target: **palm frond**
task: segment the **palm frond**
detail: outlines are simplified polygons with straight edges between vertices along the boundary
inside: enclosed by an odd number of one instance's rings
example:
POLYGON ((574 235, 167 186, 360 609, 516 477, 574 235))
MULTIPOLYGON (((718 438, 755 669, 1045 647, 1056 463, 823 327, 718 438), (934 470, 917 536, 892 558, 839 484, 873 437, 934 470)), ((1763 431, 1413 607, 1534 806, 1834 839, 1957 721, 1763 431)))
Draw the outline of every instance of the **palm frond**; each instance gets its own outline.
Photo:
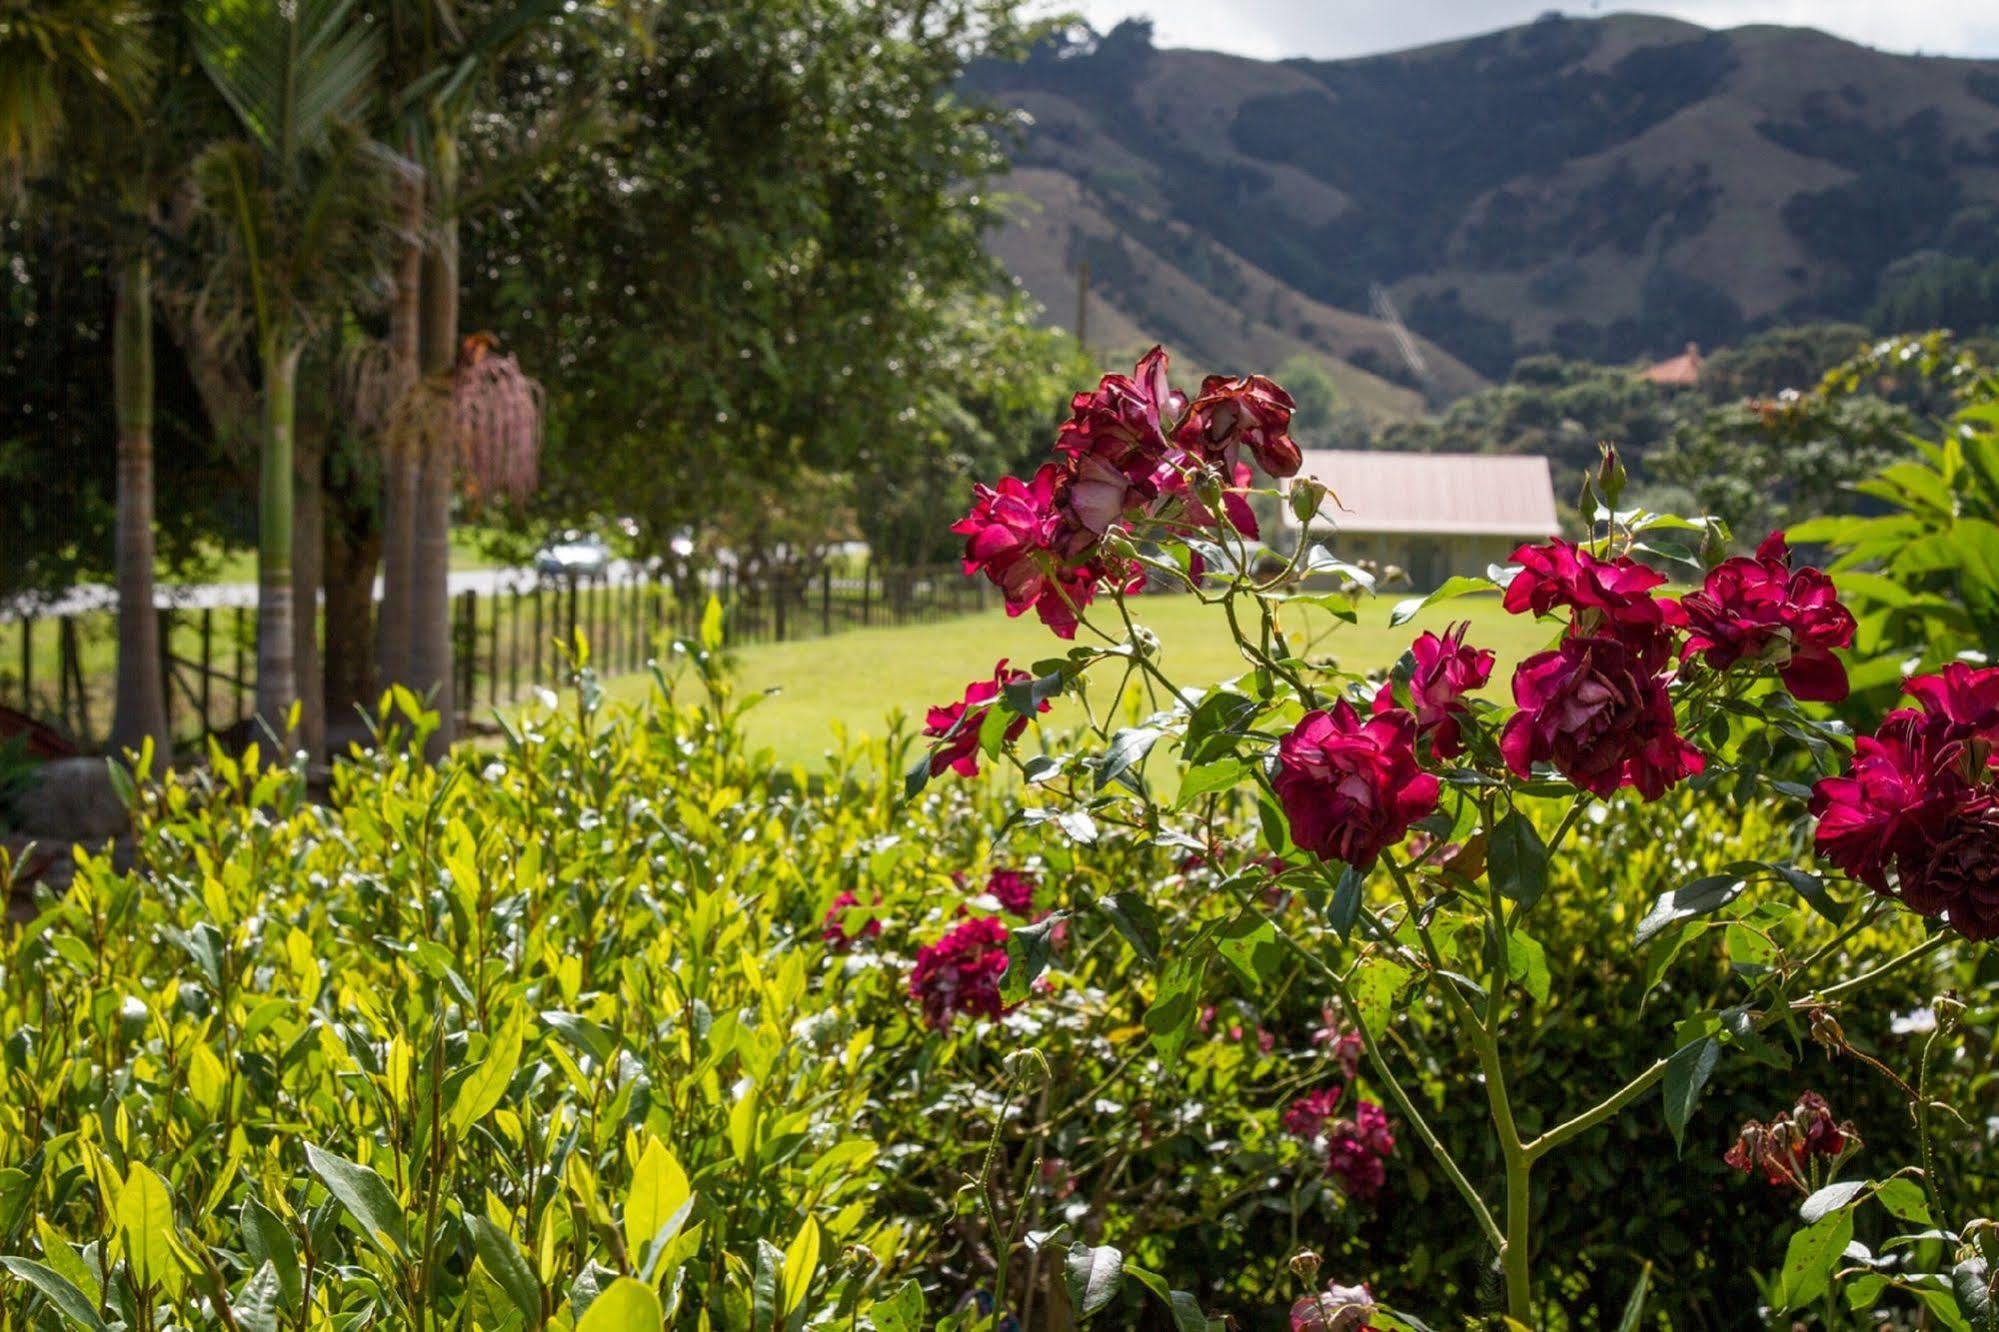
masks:
POLYGON ((355 17, 352 0, 202 0, 191 8, 189 21, 197 56, 213 83, 251 136, 284 173, 295 173, 304 157, 326 151, 339 126, 361 121, 375 92, 383 42, 373 26, 355 17))
POLYGON ((146 7, 131 0, 0 0, 0 160, 15 176, 34 171, 49 162, 70 122, 114 113, 137 120, 155 71, 151 25, 146 7))

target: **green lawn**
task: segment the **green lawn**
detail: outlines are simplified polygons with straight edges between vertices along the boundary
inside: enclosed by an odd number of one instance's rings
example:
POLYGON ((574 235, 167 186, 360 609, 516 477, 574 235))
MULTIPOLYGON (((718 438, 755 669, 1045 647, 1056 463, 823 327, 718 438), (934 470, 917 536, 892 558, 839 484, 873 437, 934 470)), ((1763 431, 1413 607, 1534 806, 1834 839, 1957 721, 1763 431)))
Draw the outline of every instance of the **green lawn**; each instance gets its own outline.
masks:
MULTIPOLYGON (((856 631, 821 639, 746 646, 737 653, 742 689, 780 691, 751 712, 745 722, 754 742, 772 748, 779 763, 813 766, 828 748, 836 721, 853 734, 880 735, 894 710, 918 720, 928 705, 960 698, 964 685, 1003 657, 1023 668, 1067 649, 1031 616, 1011 620, 998 607, 986 614, 930 625, 856 631)), ((1392 596, 1363 603, 1358 626, 1339 624, 1315 609, 1300 629, 1287 621, 1294 645, 1312 660, 1330 656, 1344 669, 1363 672, 1390 665, 1423 628, 1441 629, 1453 620, 1470 620, 1469 642, 1494 649, 1499 658, 1491 691, 1503 700, 1504 680, 1517 660, 1549 643, 1555 626, 1505 614, 1494 597, 1468 598, 1439 606, 1405 627, 1388 627, 1392 596)), ((1135 619, 1159 635, 1163 648, 1159 664, 1168 676, 1184 686, 1204 686, 1244 672, 1221 611, 1182 596, 1135 599, 1135 619)), ((607 684, 612 698, 641 699, 650 686, 646 676, 627 676, 607 684)), ((1049 722, 1061 725, 1078 715, 1066 700, 1048 715, 1049 722)), ((1114 685, 1109 668, 1098 667, 1094 700, 1114 685)))
MULTIPOLYGON (((217 548, 204 552, 200 566, 192 575, 194 582, 223 584, 244 584, 257 582, 257 554, 253 548, 217 548)), ((487 553, 481 528, 455 524, 451 531, 450 568, 454 571, 469 571, 499 567, 500 562, 487 553)), ((169 569, 161 568, 157 575, 162 582, 182 582, 182 576, 169 569)))

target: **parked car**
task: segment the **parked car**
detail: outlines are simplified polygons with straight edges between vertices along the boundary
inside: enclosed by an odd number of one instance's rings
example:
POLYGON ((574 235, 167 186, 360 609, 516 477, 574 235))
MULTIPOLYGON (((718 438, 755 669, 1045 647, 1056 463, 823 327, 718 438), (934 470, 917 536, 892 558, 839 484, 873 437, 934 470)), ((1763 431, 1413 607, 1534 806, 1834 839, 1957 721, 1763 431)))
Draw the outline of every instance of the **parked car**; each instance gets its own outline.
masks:
POLYGON ((607 543, 598 535, 570 529, 549 541, 535 554, 533 568, 542 577, 574 580, 599 577, 609 568, 610 552, 607 543))

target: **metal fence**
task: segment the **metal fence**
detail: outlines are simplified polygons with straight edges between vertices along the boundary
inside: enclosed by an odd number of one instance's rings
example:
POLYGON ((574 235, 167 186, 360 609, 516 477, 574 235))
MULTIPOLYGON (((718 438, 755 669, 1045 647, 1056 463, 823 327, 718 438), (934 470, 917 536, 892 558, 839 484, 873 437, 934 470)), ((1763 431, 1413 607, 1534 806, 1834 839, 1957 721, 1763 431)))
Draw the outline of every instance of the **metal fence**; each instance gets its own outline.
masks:
MULTIPOLYGON (((596 578, 553 582, 527 576, 489 591, 463 590, 452 599, 455 703, 462 718, 475 718, 540 686, 560 687, 570 669, 563 647, 582 635, 597 673, 607 677, 641 671, 668 639, 694 635, 711 596, 722 606, 725 640, 732 646, 801 640, 857 629, 927 623, 976 611, 988 604, 988 583, 965 577, 955 564, 920 568, 788 571, 748 577, 727 568, 671 580, 642 570, 618 570, 596 578)), ((56 615, 25 614, 0 622, 0 703, 52 724, 88 748, 103 744, 111 722, 116 618, 108 609, 56 615)), ((160 614, 170 727, 178 738, 228 730, 249 715, 255 690, 255 611, 247 605, 192 608, 161 605, 160 614)))

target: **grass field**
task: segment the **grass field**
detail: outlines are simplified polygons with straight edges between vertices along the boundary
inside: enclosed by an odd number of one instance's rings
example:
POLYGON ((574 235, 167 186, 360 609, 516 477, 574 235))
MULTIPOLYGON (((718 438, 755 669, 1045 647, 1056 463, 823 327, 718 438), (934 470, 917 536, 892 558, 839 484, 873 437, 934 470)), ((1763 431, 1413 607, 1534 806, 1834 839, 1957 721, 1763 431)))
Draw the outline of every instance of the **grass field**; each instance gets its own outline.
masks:
MULTIPOLYGON (((905 628, 865 630, 820 639, 745 647, 735 654, 744 691, 778 690, 745 719, 753 741, 771 748, 780 764, 814 766, 830 745, 835 722, 855 734, 880 736, 897 710, 918 724, 926 706, 959 698, 966 683, 1004 657, 1023 668, 1068 649, 1033 618, 1010 619, 997 608, 985 615, 905 628)), ((1549 643, 1555 626, 1505 614, 1495 598, 1467 598, 1437 607, 1407 626, 1388 627, 1392 596, 1362 604, 1359 625, 1346 626, 1313 609, 1302 623, 1285 623, 1294 645, 1309 659, 1332 658, 1344 669, 1363 672, 1391 665, 1422 629, 1470 620, 1469 641, 1499 654, 1492 691, 1503 700, 1504 678, 1519 659, 1549 643)), ((1162 639, 1161 669, 1182 686, 1203 686, 1244 672, 1221 611, 1184 596, 1135 601, 1135 618, 1162 639)), ((630 676, 608 682, 611 697, 636 701, 651 687, 646 676, 630 676)), ((1080 715, 1065 701, 1048 715, 1050 724, 1063 725, 1080 715)), ((1099 667, 1097 701, 1115 684, 1108 670, 1099 667)))

